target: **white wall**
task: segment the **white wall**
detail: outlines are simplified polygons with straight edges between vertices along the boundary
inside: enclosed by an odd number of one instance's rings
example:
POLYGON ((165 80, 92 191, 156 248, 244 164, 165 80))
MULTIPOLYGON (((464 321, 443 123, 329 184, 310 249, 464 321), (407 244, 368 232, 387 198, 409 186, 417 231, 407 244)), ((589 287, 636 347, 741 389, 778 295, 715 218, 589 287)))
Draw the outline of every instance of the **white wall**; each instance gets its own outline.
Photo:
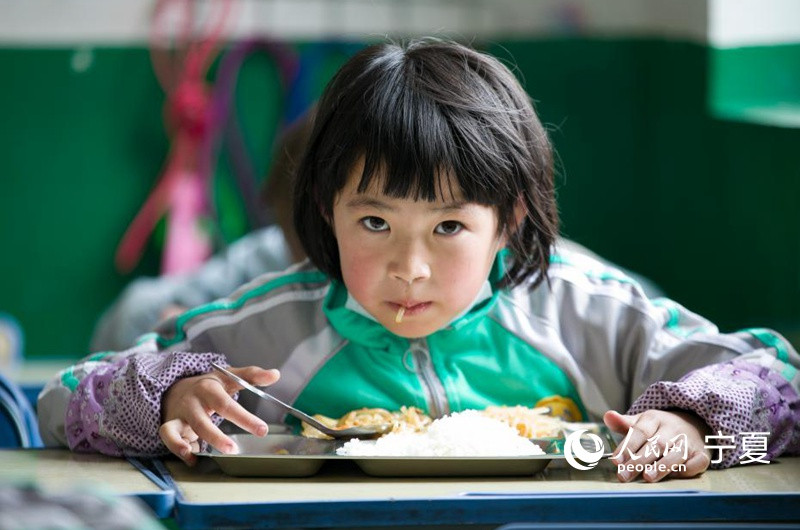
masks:
POLYGON ((725 48, 791 42, 800 42, 800 1, 796 0, 709 0, 709 41, 716 47, 725 48))
MULTIPOLYGON (((412 35, 448 35, 465 39, 551 36, 558 35, 609 36, 657 36, 702 42, 723 46, 800 41, 800 0, 233 0, 234 16, 227 32, 230 37, 269 35, 280 38, 303 38, 316 39, 336 36, 354 38, 412 35)), ((39 46, 93 44, 121 45, 146 43, 155 0, 0 0, 0 45, 39 46)), ((211 0, 198 0, 199 12, 208 11, 211 0)))

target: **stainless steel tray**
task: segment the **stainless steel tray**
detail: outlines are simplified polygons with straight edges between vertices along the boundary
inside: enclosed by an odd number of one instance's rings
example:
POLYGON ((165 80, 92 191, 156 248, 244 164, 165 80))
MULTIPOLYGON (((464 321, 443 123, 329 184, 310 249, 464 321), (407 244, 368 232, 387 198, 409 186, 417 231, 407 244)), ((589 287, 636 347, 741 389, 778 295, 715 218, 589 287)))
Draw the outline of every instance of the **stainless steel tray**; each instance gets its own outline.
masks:
POLYGON ((563 455, 535 455, 533 456, 505 457, 350 457, 366 474, 381 477, 405 477, 490 476, 524 476, 531 475, 542 470, 554 459, 561 459, 563 455))
POLYGON ((339 456, 335 452, 342 441, 310 439, 295 435, 271 434, 261 438, 247 434, 230 435, 240 448, 240 453, 235 455, 222 454, 215 450, 197 455, 213 459, 225 474, 234 476, 285 477, 307 477, 316 474, 327 461, 352 461, 366 473, 373 476, 389 477, 428 476, 518 476, 531 475, 544 469, 552 460, 564 458, 557 443, 549 439, 531 440, 545 451, 544 455, 509 457, 361 457, 339 456))

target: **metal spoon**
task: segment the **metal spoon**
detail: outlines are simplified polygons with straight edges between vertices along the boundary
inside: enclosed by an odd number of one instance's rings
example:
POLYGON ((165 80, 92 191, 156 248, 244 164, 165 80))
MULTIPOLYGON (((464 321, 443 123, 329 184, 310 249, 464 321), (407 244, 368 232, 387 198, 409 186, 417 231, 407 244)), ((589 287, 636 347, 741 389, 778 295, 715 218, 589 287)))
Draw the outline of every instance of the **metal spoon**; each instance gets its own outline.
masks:
POLYGON ((341 429, 330 428, 309 415, 285 403, 279 399, 265 392, 221 366, 212 362, 212 367, 226 375, 248 390, 254 393, 263 399, 271 401, 277 404, 290 414, 296 418, 307 423, 325 434, 337 439, 344 438, 348 439, 353 438, 365 439, 376 438, 388 432, 392 429, 393 425, 388 423, 366 426, 358 426, 349 428, 341 429))

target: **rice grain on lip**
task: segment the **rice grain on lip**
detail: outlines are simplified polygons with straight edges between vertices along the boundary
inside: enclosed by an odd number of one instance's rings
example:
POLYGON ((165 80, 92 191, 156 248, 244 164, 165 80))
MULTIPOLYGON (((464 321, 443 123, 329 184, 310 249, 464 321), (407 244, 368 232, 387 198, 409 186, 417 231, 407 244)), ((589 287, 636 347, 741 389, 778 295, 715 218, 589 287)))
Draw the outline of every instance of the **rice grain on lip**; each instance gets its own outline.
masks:
POLYGON ((337 455, 348 456, 450 457, 469 457, 522 456, 540 455, 545 453, 537 445, 520 436, 515 429, 500 421, 489 418, 474 410, 467 410, 434 421, 425 432, 417 433, 401 432, 388 434, 375 441, 350 440, 337 450, 337 455))

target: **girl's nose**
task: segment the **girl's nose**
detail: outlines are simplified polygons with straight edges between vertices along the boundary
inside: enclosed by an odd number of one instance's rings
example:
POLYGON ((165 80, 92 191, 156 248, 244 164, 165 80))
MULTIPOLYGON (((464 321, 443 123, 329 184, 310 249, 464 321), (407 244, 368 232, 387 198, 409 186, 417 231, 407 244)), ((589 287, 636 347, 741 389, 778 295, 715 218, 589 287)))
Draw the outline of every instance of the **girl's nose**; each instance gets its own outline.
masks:
POLYGON ((423 280, 429 278, 431 274, 430 266, 423 250, 412 244, 401 245, 397 250, 390 266, 390 276, 405 283, 410 284, 415 281, 423 280))
POLYGON ((399 271, 393 274, 394 278, 403 282, 409 285, 416 281, 427 279, 430 275, 428 271, 421 270, 418 272, 409 272, 407 273, 399 271))

